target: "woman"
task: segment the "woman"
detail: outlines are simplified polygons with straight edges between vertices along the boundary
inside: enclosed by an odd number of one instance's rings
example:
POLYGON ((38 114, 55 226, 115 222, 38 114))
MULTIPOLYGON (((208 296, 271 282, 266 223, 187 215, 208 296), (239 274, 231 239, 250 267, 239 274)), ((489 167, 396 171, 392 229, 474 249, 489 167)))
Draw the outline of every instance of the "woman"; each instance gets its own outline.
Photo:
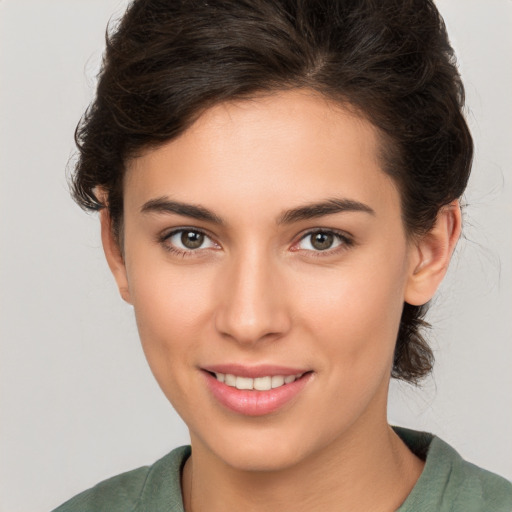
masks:
POLYGON ((390 377, 417 382, 432 369, 432 352, 420 332, 426 305, 442 281, 461 230, 460 199, 469 177, 473 144, 461 111, 464 93, 442 22, 430 1, 198 1, 167 2, 135 0, 109 41, 96 98, 76 132, 81 155, 74 175, 74 196, 82 207, 100 211, 104 250, 123 299, 133 305, 144 352, 161 389, 189 427, 192 448, 179 448, 151 466, 115 477, 72 499, 57 510, 295 510, 408 511, 429 510, 511 510, 512 486, 502 478, 470 465, 438 437, 388 426, 385 414, 390 377))

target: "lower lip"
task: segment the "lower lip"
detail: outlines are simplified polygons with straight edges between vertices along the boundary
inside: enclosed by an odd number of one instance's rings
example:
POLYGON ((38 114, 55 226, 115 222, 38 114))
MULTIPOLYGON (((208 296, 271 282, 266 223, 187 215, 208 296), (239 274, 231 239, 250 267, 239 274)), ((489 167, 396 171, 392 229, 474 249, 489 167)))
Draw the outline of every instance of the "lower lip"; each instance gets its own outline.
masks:
POLYGON ((260 416, 272 413, 282 408, 296 397, 304 388, 311 378, 312 373, 305 374, 300 378, 291 383, 266 391, 248 390, 240 390, 222 383, 209 373, 204 371, 208 387, 215 398, 225 407, 237 413, 249 416, 260 416))

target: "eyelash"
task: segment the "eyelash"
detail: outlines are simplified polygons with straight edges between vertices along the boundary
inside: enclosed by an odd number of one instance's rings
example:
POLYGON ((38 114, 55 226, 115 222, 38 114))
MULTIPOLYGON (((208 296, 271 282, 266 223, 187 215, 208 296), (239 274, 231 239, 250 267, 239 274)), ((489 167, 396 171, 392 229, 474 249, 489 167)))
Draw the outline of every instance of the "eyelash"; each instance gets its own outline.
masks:
POLYGON ((197 228, 187 227, 182 227, 184 228, 175 229, 158 237, 158 241, 163 247, 167 251, 182 257, 191 257, 196 256, 201 249, 189 249, 187 250, 181 249, 170 243, 169 240, 174 236, 178 234, 189 233, 193 233, 202 235, 206 238, 210 240, 214 244, 218 246, 218 244, 213 241, 212 237, 202 230, 197 228))
MULTIPOLYGON (((316 250, 302 249, 308 252, 313 257, 322 257, 336 254, 353 246, 355 243, 352 237, 346 233, 337 230, 316 228, 310 230, 302 235, 293 245, 293 248, 308 237, 315 234, 333 235, 340 243, 334 249, 316 250)), ((202 248, 183 250, 168 242, 172 237, 178 234, 188 232, 202 235, 208 239, 214 244, 219 245, 213 241, 212 237, 202 230, 197 228, 192 228, 183 227, 170 232, 158 237, 158 241, 166 251, 183 257, 192 257, 198 255, 199 251, 203 250, 202 248)), ((292 251, 297 252, 302 250, 292 248, 292 251)))
MULTIPOLYGON (((344 232, 332 229, 315 228, 308 231, 301 236, 298 242, 293 245, 297 245, 308 237, 315 234, 332 235, 340 242, 338 246, 324 250, 305 250, 309 252, 311 257, 324 257, 333 255, 346 250, 355 245, 353 238, 351 236, 344 232)), ((295 251, 299 251, 302 249, 292 249, 295 251)))

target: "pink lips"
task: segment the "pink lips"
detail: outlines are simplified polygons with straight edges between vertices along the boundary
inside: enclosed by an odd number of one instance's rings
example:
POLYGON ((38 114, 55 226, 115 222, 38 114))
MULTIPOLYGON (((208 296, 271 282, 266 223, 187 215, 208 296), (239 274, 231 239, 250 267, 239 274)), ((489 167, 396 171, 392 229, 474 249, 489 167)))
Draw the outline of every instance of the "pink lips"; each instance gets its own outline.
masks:
POLYGON ((254 367, 248 367, 237 365, 215 365, 202 369, 209 389, 218 402, 227 408, 237 413, 249 416, 262 416, 276 411, 295 398, 310 380, 312 373, 305 370, 269 365, 265 365, 254 367), (227 385, 219 381, 211 373, 221 373, 253 378, 278 375, 284 376, 302 374, 300 378, 291 383, 265 391, 249 390, 241 390, 227 385))

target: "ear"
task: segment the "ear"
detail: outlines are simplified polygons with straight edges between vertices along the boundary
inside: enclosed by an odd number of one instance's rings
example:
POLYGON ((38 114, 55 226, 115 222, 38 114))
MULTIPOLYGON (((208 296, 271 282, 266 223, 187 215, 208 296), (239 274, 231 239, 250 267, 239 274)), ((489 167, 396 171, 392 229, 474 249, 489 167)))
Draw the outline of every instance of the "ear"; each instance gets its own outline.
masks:
POLYGON ((406 287, 405 296, 405 302, 414 305, 422 305, 428 302, 434 295, 446 273, 454 250, 461 233, 461 213, 458 201, 454 201, 443 207, 439 212, 434 225, 430 231, 414 242, 412 249, 411 268, 406 287))
POLYGON ((100 212, 101 234, 102 242, 105 255, 110 269, 116 281, 121 297, 127 302, 131 304, 130 294, 125 262, 118 242, 115 238, 112 228, 112 221, 107 208, 105 207, 100 212))

